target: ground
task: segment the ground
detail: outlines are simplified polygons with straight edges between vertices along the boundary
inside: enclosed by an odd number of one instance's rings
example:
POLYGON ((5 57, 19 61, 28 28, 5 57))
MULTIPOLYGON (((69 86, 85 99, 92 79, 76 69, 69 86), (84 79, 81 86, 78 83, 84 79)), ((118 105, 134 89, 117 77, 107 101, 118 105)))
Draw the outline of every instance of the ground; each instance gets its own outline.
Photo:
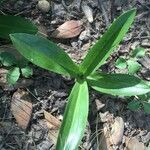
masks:
MULTIPOLYGON (((147 0, 124 0, 126 1, 117 0, 113 1, 91 0, 84 1, 80 0, 74 0, 74 3, 67 6, 64 1, 57 0, 49 1, 50 5, 50 9, 47 12, 38 6, 38 0, 17 0, 10 0, 8 1, 4 1, 0 7, 0 14, 19 15, 32 21, 39 27, 39 34, 42 34, 62 47, 77 63, 81 62, 88 49, 105 31, 109 26, 113 20, 123 12, 134 7, 138 9, 134 23, 116 51, 111 56, 107 62, 101 68, 104 72, 111 73, 122 73, 123 71, 116 68, 115 65, 115 61, 121 56, 128 58, 130 52, 137 46, 141 46, 145 48, 146 54, 139 62, 142 66, 142 69, 135 75, 145 80, 150 81, 150 2, 147 0), (67 39, 55 39, 52 35, 53 31, 60 25, 69 20, 79 20, 83 23, 82 27, 82 31, 78 36, 67 39), (87 5, 91 8, 94 20, 91 24, 80 6, 87 5)), ((47 124, 48 120, 45 116, 45 111, 53 115, 58 121, 62 121, 64 111, 68 96, 73 85, 74 80, 44 70, 31 64, 34 73, 32 77, 28 79, 21 78, 16 85, 12 86, 4 85, 0 87, 0 150, 17 150, 21 149, 26 150, 44 150, 55 149, 55 145, 58 127, 53 138, 52 139, 51 129, 47 124), (28 124, 27 128, 23 129, 19 126, 15 115, 12 110, 13 109, 12 102, 16 94, 25 92, 29 97, 29 105, 32 104, 32 109, 31 113, 27 112, 24 109, 21 117, 29 117, 29 123, 22 118, 23 124, 28 124)), ((150 150, 150 115, 146 114, 142 109, 136 111, 132 111, 127 108, 128 98, 124 97, 116 97, 95 92, 90 88, 90 109, 88 122, 85 135, 79 148, 84 149, 121 150, 133 150, 134 146, 138 146, 134 149, 144 150, 144 147, 150 150), (115 130, 119 135, 115 137, 119 142, 116 144, 109 143, 108 141, 112 133, 108 132, 108 137, 104 137, 105 130, 110 132, 111 128, 115 128, 115 130), (134 139, 130 142, 130 146, 128 146, 127 141, 129 139, 134 139), (107 148, 103 146, 107 144, 107 148)), ((11 45, 5 40, 0 40, 0 47, 11 45)), ((72 1, 66 0, 67 3, 72 1)), ((135 98, 131 97, 130 100, 135 98)), ((27 104, 23 106, 26 107, 27 104)))

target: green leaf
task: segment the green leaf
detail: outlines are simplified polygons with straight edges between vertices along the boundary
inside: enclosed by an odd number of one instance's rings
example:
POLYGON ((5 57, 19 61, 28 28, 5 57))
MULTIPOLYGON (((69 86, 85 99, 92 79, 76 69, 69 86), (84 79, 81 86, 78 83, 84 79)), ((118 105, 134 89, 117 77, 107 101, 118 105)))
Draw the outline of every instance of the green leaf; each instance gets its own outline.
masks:
POLYGON ((146 113, 150 114, 150 103, 148 102, 144 102, 143 104, 145 113, 146 113))
POLYGON ((103 64, 113 51, 118 45, 123 38, 126 33, 131 25, 134 19, 136 11, 137 10, 133 9, 129 11, 128 11, 123 14, 115 21, 113 23, 108 30, 96 44, 92 47, 83 61, 81 65, 81 69, 85 75, 86 76, 87 76, 95 70, 97 69, 103 64))
POLYGON ((99 73, 101 74, 95 73, 87 78, 87 80, 90 86, 94 89, 100 92, 101 92, 113 95, 131 96, 136 95, 141 95, 150 92, 150 85, 149 87, 148 82, 140 80, 139 78, 130 75, 124 74, 109 74, 99 73))
POLYGON ((53 72, 65 75, 70 75, 74 77, 78 75, 79 73, 79 69, 78 67, 62 49, 52 42, 42 37, 40 37, 33 35, 21 33, 16 33, 18 34, 11 34, 10 36, 13 43, 17 50, 27 59, 38 66, 39 66, 50 71, 54 71, 53 72))
POLYGON ((21 68, 22 75, 27 78, 33 75, 33 71, 31 67, 27 66, 23 68, 21 68))
POLYGON ((128 73, 132 75, 138 72, 141 68, 141 66, 137 61, 133 60, 129 60, 127 61, 128 67, 128 73))
POLYGON ((15 64, 16 64, 16 60, 15 56, 8 52, 4 52, 0 53, 0 60, 3 65, 9 67, 7 66, 11 66, 15 64))
POLYGON ((140 58, 145 56, 145 49, 141 47, 139 47, 135 49, 132 51, 132 57, 140 58))
POLYGON ((122 57, 118 58, 115 64, 116 67, 120 69, 125 69, 127 65, 126 62, 127 61, 123 58, 122 57))
POLYGON ((67 104, 65 112, 64 117, 59 134, 56 149, 59 150, 73 150, 77 149, 81 139, 82 139, 86 125, 87 121, 88 114, 89 100, 88 89, 87 84, 85 81, 82 83, 76 82, 73 88, 69 97, 68 104, 67 104))
POLYGON ((130 110, 135 111, 139 109, 140 107, 140 102, 136 100, 131 101, 129 104, 128 102, 128 106, 127 106, 130 110))
POLYGON ((25 33, 36 34, 38 30, 36 26, 31 23, 30 21, 20 17, 21 16, 10 16, 0 15, 0 37, 2 38, 9 39, 9 34, 14 33, 25 33))
POLYGON ((20 74, 19 68, 17 67, 13 67, 15 68, 10 69, 8 73, 7 72, 7 76, 6 79, 7 77, 7 82, 10 84, 15 84, 19 78, 20 74))

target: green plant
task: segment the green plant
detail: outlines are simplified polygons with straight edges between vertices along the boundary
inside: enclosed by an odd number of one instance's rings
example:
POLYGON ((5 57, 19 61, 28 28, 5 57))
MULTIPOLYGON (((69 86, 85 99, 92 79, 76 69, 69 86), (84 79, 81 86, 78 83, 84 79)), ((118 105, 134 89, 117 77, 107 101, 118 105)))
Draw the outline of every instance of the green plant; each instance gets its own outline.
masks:
POLYGON ((128 108, 133 111, 139 110, 139 109, 143 108, 144 112, 148 114, 150 114, 150 93, 147 93, 147 94, 135 96, 133 99, 132 97, 128 99, 131 101, 128 103, 128 108))
MULTIPOLYGON (((33 73, 32 68, 29 67, 28 62, 23 58, 19 60, 17 60, 15 54, 8 52, 2 49, 2 51, 0 48, 1 53, 0 51, 0 66, 4 67, 10 70, 8 71, 7 76, 7 80, 9 84, 15 84, 19 78, 21 73, 24 77, 29 78, 33 73)), ((12 33, 16 33, 20 32, 25 33, 36 34, 38 30, 36 26, 29 21, 19 16, 0 15, 0 38, 6 39, 10 39, 9 34, 12 33)))
POLYGON ((23 76, 27 78, 31 76, 32 76, 33 72, 33 71, 31 67, 29 67, 28 62, 29 61, 27 61, 23 58, 19 60, 17 60, 15 56, 11 53, 7 52, 3 51, 5 52, 1 52, 0 55, 0 62, 1 66, 5 67, 5 68, 9 69, 9 70, 6 77, 8 83, 11 84, 15 84, 19 78, 22 73, 22 77, 23 76))
POLYGON ((145 49, 141 47, 138 47, 134 49, 131 54, 131 56, 127 61, 124 57, 120 57, 117 59, 115 64, 117 68, 122 69, 126 69, 127 67, 127 73, 131 74, 132 75, 136 73, 140 70, 142 66, 138 63, 138 59, 139 59, 145 56, 145 49))
POLYGON ((75 83, 68 99, 68 103, 65 110, 64 117, 60 130, 57 142, 56 149, 59 150, 73 150, 77 148, 83 135, 87 120, 88 115, 89 95, 88 89, 88 85, 94 89, 100 92, 108 94, 117 95, 129 96, 134 95, 139 95, 144 94, 150 91, 150 85, 145 81, 143 81, 136 77, 130 75, 124 74, 111 74, 99 73, 97 70, 106 60, 109 57, 113 50, 120 42, 128 30, 134 19, 136 11, 137 10, 133 9, 126 12, 116 19, 105 34, 103 35, 101 39, 97 41, 95 45, 91 48, 81 64, 78 65, 74 63, 66 53, 62 49, 52 42, 44 38, 28 34, 20 33, 14 34, 10 34, 10 37, 14 45, 19 52, 27 59, 33 63, 41 67, 50 71, 64 75, 68 75, 75 78, 75 83))

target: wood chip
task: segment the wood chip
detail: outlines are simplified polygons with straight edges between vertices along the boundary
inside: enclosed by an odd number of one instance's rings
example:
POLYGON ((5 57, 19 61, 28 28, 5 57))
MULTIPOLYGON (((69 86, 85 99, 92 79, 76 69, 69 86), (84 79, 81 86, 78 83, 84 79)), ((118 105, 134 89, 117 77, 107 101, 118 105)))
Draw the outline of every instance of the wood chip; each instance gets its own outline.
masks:
POLYGON ((13 95, 12 97, 11 108, 13 114, 16 120, 16 121, 21 128, 23 129, 27 129, 28 126, 31 118, 32 112, 32 105, 31 100, 29 96, 28 92, 24 91, 25 90, 18 89, 13 95))
POLYGON ((48 137, 56 144, 59 131, 60 125, 61 127, 61 122, 55 117, 48 112, 46 111, 44 111, 45 121, 46 119, 47 125, 47 126, 49 129, 48 137))
POLYGON ((64 39, 72 38, 77 36, 81 33, 82 29, 82 27, 83 23, 80 21, 70 20, 72 21, 67 21, 63 24, 58 27, 52 34, 51 37, 57 38, 64 39))

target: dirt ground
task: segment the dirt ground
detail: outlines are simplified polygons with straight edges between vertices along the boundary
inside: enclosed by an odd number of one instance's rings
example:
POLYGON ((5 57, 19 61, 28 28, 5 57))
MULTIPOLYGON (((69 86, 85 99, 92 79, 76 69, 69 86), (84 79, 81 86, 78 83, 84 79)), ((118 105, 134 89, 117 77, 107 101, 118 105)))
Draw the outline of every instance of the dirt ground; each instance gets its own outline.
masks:
MULTIPOLYGON (((64 1, 58 0, 49 1, 50 7, 47 12, 38 6, 38 0, 9 0, 2 3, 0 7, 0 14, 19 15, 33 21, 38 27, 40 32, 49 39, 55 42, 63 48, 77 63, 81 62, 88 49, 105 31, 110 25, 113 20, 123 12, 134 7, 137 8, 137 14, 134 23, 116 51, 111 56, 107 62, 101 68, 104 72, 111 73, 122 73, 123 71, 116 68, 115 65, 115 61, 121 56, 128 58, 131 50, 138 46, 144 47, 146 51, 146 55, 138 62, 142 65, 142 69, 135 75, 145 80, 150 81, 150 0, 89 0, 74 0, 73 4, 70 0, 66 0, 67 4, 71 3, 68 7, 64 1), (51 36, 54 30, 60 25, 69 20, 80 20, 83 24, 81 33, 76 37, 68 39, 56 39, 51 36), (88 5, 92 11, 93 17, 93 21, 91 24, 82 9, 82 5, 88 5)), ((55 132, 54 137, 52 137, 51 128, 47 125, 47 121, 45 118, 45 111, 53 115, 57 120, 62 121, 64 111, 67 99, 74 82, 72 79, 68 78, 49 72, 31 64, 34 73, 32 77, 28 79, 20 78, 17 84, 13 86, 3 85, 5 86, 0 86, 0 150, 46 150, 55 149, 55 146, 58 129, 55 132), (27 128, 23 129, 19 126, 14 114, 12 112, 12 100, 15 94, 24 91, 30 96, 30 102, 32 105, 32 111, 29 115, 24 109, 25 118, 29 116, 30 120, 27 128)), ((91 89, 90 100, 90 108, 89 117, 85 134, 79 149, 92 150, 102 149, 103 150, 150 150, 150 115, 146 114, 142 109, 136 111, 132 111, 127 108, 128 102, 136 97, 127 98, 125 97, 116 97, 95 92, 91 89), (119 142, 111 144, 109 143, 111 131, 113 127, 118 136, 115 137, 119 142), (103 136, 106 129, 108 132, 108 137, 103 136), (107 144, 107 148, 103 146, 107 144)), ((4 40, 0 40, 0 47, 4 45, 9 45, 9 43, 4 40)))

